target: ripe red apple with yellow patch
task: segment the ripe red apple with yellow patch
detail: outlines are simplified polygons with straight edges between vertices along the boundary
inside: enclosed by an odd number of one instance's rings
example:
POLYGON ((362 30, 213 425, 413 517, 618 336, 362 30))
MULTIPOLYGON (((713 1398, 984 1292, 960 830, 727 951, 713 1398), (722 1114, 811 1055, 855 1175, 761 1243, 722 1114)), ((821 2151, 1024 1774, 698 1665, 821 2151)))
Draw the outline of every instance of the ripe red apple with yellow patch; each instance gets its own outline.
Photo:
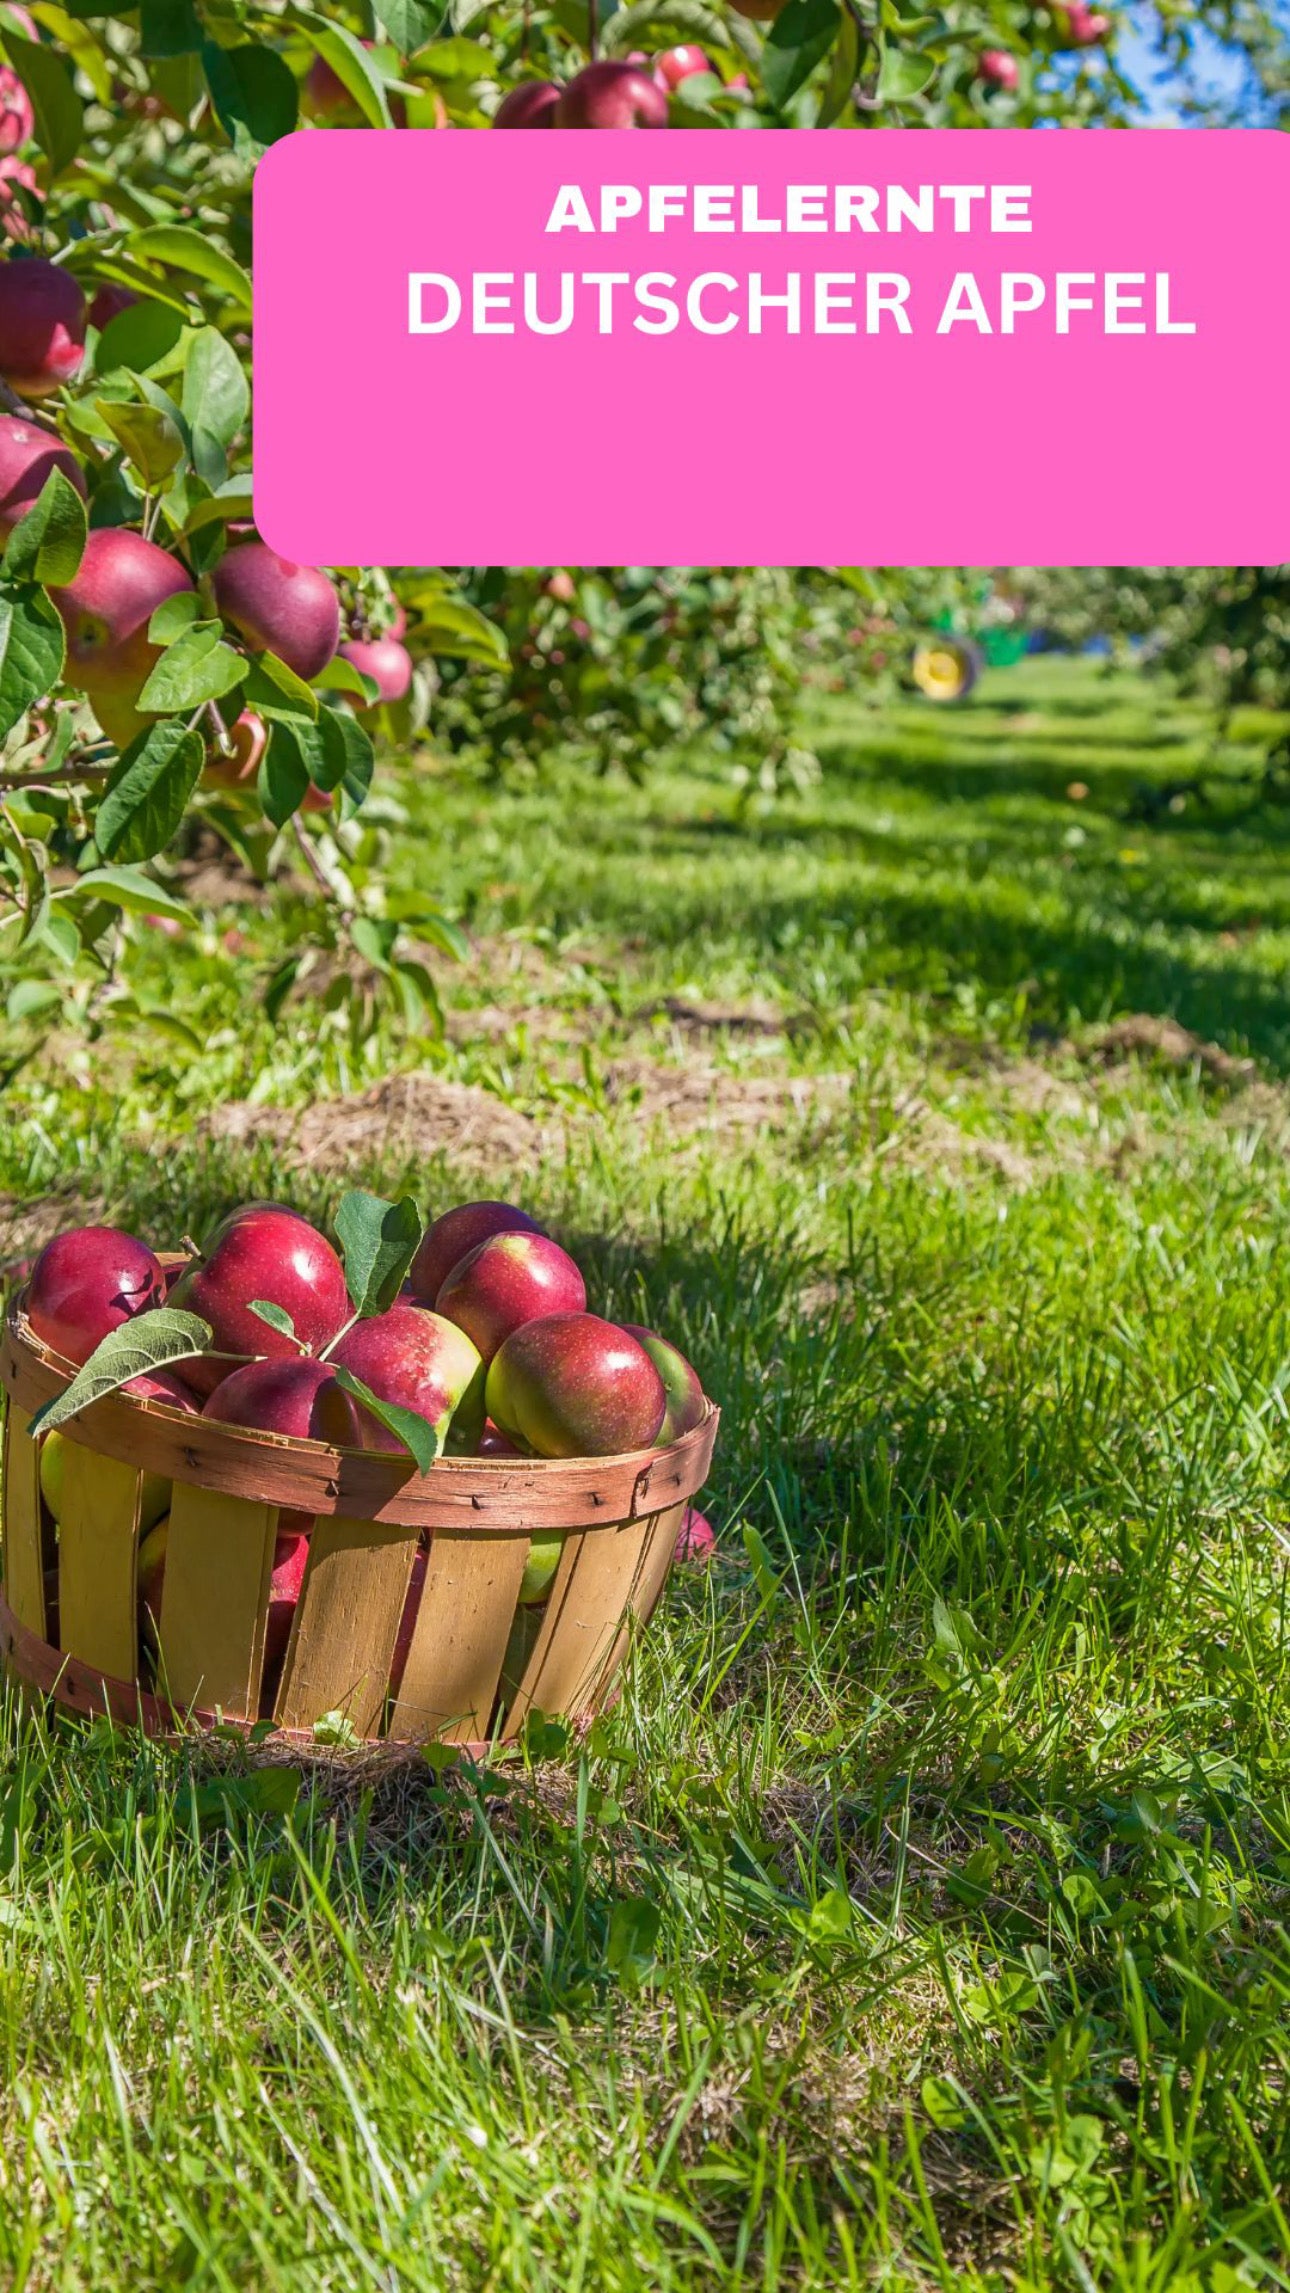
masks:
POLYGON ((202 772, 202 786, 229 789, 246 787, 255 780, 267 745, 268 733, 263 719, 255 712, 243 711, 228 730, 232 753, 226 756, 218 749, 210 750, 202 772))
POLYGON ((620 1454, 647 1448, 656 1441, 667 1409, 667 1397, 660 1374, 639 1341, 614 1324, 586 1312, 563 1312, 522 1324, 504 1341, 489 1367, 486 1389, 487 1413, 504 1432, 540 1456, 565 1458, 620 1454))
POLYGON ((706 1516, 695 1507, 688 1506, 676 1538, 673 1557, 675 1565, 707 1566, 714 1556, 716 1547, 715 1533, 706 1516))
POLYGON ((409 1285, 413 1294, 432 1306, 436 1305, 440 1289, 458 1264, 484 1241, 502 1232, 545 1233, 530 1215, 507 1202, 484 1200, 455 1206, 429 1225, 410 1268, 409 1285))
MULTIPOLYGON (((213 1345, 222 1355, 298 1359, 299 1348, 286 1333, 275 1330, 250 1309, 254 1300, 274 1304, 290 1315, 299 1342, 317 1354, 336 1336, 351 1313, 342 1264, 328 1240, 302 1217, 273 1205, 255 1205, 234 1213, 217 1231, 207 1252, 188 1266, 170 1292, 169 1303, 203 1317, 213 1329, 213 1345)), ((185 1379, 208 1396, 239 1364, 202 1358, 185 1364, 185 1379)))
POLYGON ((40 1342, 69 1361, 82 1365, 106 1336, 136 1315, 164 1302, 166 1278, 154 1253, 140 1239, 113 1227, 101 1225, 69 1230, 51 1240, 35 1260, 26 1294, 26 1313, 31 1328, 40 1342))
MULTIPOLYGON (((385 1312, 355 1323, 333 1350, 332 1359, 362 1381, 382 1401, 414 1412, 426 1420, 454 1451, 473 1451, 483 1425, 483 1367, 477 1349, 458 1326, 413 1301, 401 1299, 385 1312)), ((402 1446, 396 1436, 359 1404, 360 1441, 367 1448, 398 1452, 402 1446)))
POLYGON ((667 1399, 666 1414, 658 1435, 659 1443, 665 1444, 676 1440, 699 1424, 705 1412, 706 1400, 700 1380, 691 1365, 675 1346, 652 1330, 638 1325, 622 1324, 623 1328, 639 1342, 650 1357, 662 1378, 667 1399))
POLYGON ((87 314, 86 297, 74 275, 44 257, 13 255, 0 263, 0 377, 22 396, 32 400, 55 392, 75 376, 83 361, 87 314))
POLYGON ((585 1283, 574 1261, 550 1238, 536 1233, 505 1231, 493 1235, 469 1252, 453 1269, 439 1291, 435 1309, 459 1326, 471 1339, 487 1365, 507 1338, 526 1322, 553 1315, 582 1312, 586 1304, 585 1283))
POLYGON ((253 651, 271 651, 304 680, 318 676, 334 656, 340 640, 340 603, 328 575, 318 568, 303 566, 282 557, 259 541, 245 541, 229 549, 214 571, 211 590, 220 613, 253 651))
POLYGON ((148 627, 152 615, 163 602, 193 587, 185 568, 164 550, 137 533, 120 527, 91 530, 79 569, 71 583, 50 592, 67 634, 66 679, 85 692, 106 735, 122 748, 152 719, 136 708, 139 695, 163 648, 149 640, 148 627))

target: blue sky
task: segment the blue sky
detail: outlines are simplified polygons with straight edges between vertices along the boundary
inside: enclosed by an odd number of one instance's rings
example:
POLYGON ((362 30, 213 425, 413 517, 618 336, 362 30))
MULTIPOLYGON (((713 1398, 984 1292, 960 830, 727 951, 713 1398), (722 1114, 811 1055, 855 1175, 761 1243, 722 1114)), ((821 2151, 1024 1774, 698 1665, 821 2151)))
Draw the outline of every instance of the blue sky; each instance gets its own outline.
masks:
MULTIPOLYGON (((1155 13, 1131 6, 1122 11, 1116 50, 1128 74, 1150 91, 1144 116, 1151 125, 1179 124, 1176 84, 1161 75, 1161 67, 1141 27, 1142 19, 1155 13)), ((1196 77, 1205 91, 1229 97, 1239 94, 1244 76, 1243 62, 1202 30, 1196 37, 1196 77)), ((1271 13, 1290 28, 1290 0, 1273 7, 1271 13)))

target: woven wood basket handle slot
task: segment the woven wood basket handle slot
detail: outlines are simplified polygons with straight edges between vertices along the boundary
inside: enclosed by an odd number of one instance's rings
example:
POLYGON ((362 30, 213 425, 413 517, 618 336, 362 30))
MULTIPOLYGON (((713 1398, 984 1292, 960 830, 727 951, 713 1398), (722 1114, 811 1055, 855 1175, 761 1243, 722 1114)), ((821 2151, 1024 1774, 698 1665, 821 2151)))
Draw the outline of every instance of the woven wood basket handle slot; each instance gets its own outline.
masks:
POLYGON ((341 1518, 319 1518, 313 1527, 305 1576, 295 1614, 275 1714, 280 1726, 306 1728, 328 1713, 340 1712, 360 1736, 378 1733, 388 1693, 391 1664, 418 1539, 417 1531, 386 1524, 341 1518))
POLYGON ((257 1717, 265 1651, 266 1620, 277 1524, 276 1507, 177 1482, 173 1492, 159 1628, 158 1684, 176 1707, 200 1706, 241 1720, 257 1717))
POLYGON ((528 1536, 501 1537, 440 1530, 432 1538, 423 1592, 389 1733, 395 1738, 410 1741, 441 1740, 463 1743, 486 1738, 530 1546, 528 1536))
POLYGON ((138 1470, 99 1455, 68 1434, 65 1441, 58 1541, 59 1634, 62 1650, 79 1663, 123 1681, 137 1672, 138 1639, 136 1577, 143 1474, 138 1470))
POLYGON ((5 1601, 19 1624, 43 1640, 47 1638, 44 1582, 45 1540, 39 1479, 39 1448, 28 1432, 32 1415, 10 1399, 5 1416, 3 1463, 3 1533, 2 1548, 5 1601))

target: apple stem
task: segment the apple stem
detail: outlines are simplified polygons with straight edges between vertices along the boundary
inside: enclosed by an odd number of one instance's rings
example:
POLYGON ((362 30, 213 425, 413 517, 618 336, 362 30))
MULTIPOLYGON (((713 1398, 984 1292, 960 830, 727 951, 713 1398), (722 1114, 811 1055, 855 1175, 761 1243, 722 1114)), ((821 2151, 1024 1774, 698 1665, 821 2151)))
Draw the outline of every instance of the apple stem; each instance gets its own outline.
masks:
POLYGON ((590 60, 594 62, 597 58, 599 29, 598 10, 598 0, 588 0, 588 52, 590 60))
POLYGON ((225 757, 235 755, 235 744, 216 701, 212 700, 206 704, 206 712, 215 728, 218 748, 225 757))
POLYGON ((321 1361, 327 1361, 331 1356, 335 1348, 362 1317, 356 1311, 342 1326, 320 1351, 317 1358, 321 1361))
POLYGON ((202 1260, 205 1254, 197 1243, 186 1231, 180 1238, 181 1246, 191 1260, 202 1260))

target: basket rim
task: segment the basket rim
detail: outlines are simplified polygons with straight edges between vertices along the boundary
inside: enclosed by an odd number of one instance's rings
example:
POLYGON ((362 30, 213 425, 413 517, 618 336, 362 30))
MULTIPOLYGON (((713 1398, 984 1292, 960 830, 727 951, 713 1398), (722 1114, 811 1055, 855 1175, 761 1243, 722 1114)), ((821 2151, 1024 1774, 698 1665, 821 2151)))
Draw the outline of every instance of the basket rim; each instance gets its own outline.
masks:
MULTIPOLYGON (((689 1501, 704 1485, 721 1412, 710 1399, 698 1424, 672 1444, 594 1458, 440 1457, 420 1476, 413 1460, 382 1451, 350 1449, 196 1417, 119 1389, 78 1414, 63 1431, 83 1445, 163 1476, 287 1509, 386 1521, 411 1527, 511 1534, 612 1527, 689 1501)), ((65 1389, 77 1367, 44 1345, 29 1328, 22 1293, 10 1303, 0 1343, 0 1382, 12 1401, 30 1413, 65 1389)))

